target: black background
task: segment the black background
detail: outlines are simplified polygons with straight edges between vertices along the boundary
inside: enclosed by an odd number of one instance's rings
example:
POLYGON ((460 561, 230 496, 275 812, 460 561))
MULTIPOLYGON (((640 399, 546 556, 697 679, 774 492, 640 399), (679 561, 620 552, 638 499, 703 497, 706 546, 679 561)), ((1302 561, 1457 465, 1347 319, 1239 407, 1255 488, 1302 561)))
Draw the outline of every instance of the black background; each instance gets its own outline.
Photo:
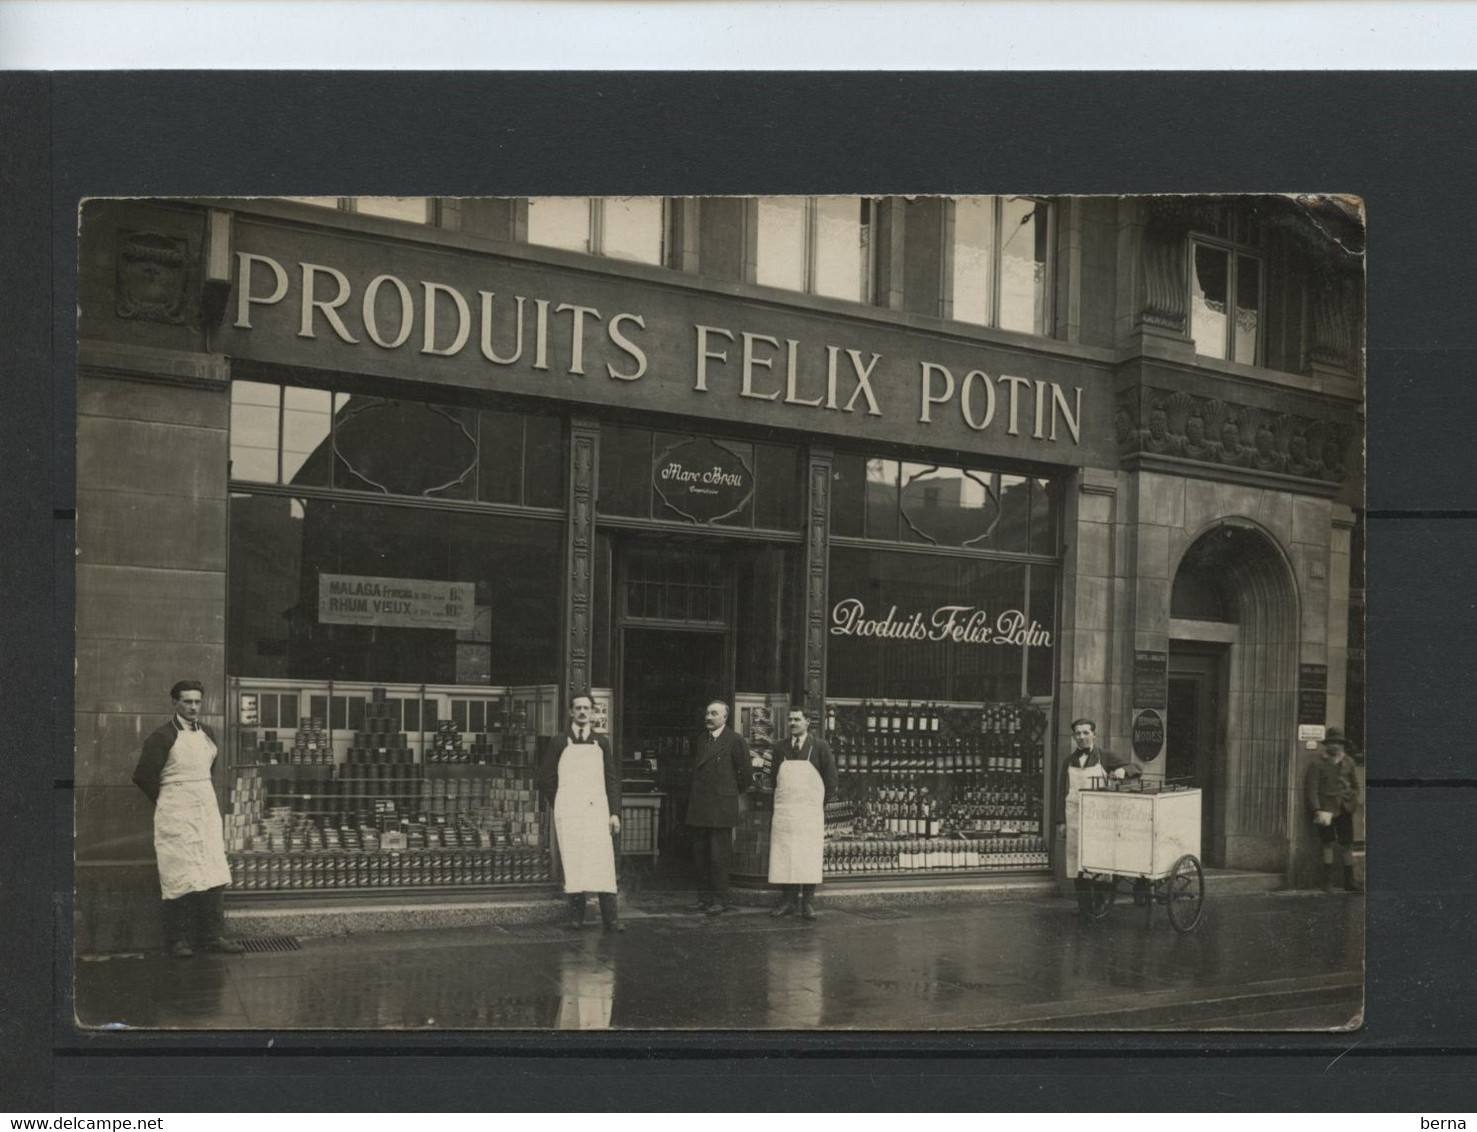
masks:
POLYGON ((594 1109, 796 1109, 1451 1110, 1471 1107, 1477 998, 1471 991, 1477 780, 1462 726, 1472 687, 1474 598, 1467 584, 1477 542, 1477 476, 1468 435, 1476 322, 1468 279, 1477 242, 1477 91, 1470 73, 944 74, 411 74, 180 73, 0 75, 0 455, 0 576, 6 588, 0 650, 0 732, 5 736, 0 828, 5 953, 0 978, 0 1103, 10 1110, 91 1111, 594 1109), (1363 194, 1369 213, 1369 633, 1370 882, 1367 1028, 1352 1035, 1181 1036, 596 1035, 423 1037, 373 1034, 83 1035, 72 1030, 61 990, 69 981, 74 302, 77 201, 86 195, 1006 192, 1024 193, 1327 191, 1363 194))

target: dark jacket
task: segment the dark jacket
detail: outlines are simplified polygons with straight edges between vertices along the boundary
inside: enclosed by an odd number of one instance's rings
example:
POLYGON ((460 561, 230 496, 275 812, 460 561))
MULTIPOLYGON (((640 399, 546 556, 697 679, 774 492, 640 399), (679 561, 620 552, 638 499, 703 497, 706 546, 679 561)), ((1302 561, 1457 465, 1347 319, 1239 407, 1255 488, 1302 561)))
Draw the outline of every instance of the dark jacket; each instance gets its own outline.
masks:
MULTIPOLYGON (((552 807, 557 793, 559 761, 564 751, 573 740, 573 732, 571 728, 552 738, 548 744, 537 775, 537 786, 545 801, 552 807)), ((601 750, 604 766, 605 792, 610 815, 619 816, 621 811, 621 784, 619 764, 610 741, 606 736, 592 733, 591 737, 601 750)))
POLYGON ((705 731, 697 740, 691 792, 685 821, 688 825, 702 827, 732 827, 738 824, 740 814, 739 796, 748 786, 752 778, 749 751, 745 740, 726 725, 715 741, 705 731))
MULTIPOLYGON (((1094 747, 1086 764, 1086 769, 1101 768, 1092 775, 1106 777, 1120 767, 1126 768, 1125 777, 1139 777, 1141 773, 1130 761, 1121 758, 1101 748, 1094 747)), ((1068 783, 1068 766, 1076 766, 1080 753, 1075 747, 1062 762, 1059 771, 1056 792, 1056 822, 1066 821, 1066 802, 1068 783)))
POLYGON ((788 738, 779 743, 774 749, 772 773, 777 785, 780 763, 790 759, 809 759, 820 774, 824 784, 824 802, 829 803, 835 799, 838 791, 838 775, 834 757, 826 741, 809 734, 807 754, 802 755, 795 748, 792 740, 788 738))
MULTIPOLYGON (((132 780, 149 798, 152 802, 157 803, 160 787, 160 780, 171 750, 182 729, 177 716, 150 734, 144 743, 132 780)), ((198 726, 219 748, 213 730, 207 725, 202 723, 198 726)))
POLYGON ((1306 769, 1304 784, 1305 802, 1310 811, 1326 811, 1337 815, 1342 812, 1354 813, 1360 803, 1360 791, 1355 763, 1346 756, 1337 762, 1328 761, 1320 753, 1306 769))

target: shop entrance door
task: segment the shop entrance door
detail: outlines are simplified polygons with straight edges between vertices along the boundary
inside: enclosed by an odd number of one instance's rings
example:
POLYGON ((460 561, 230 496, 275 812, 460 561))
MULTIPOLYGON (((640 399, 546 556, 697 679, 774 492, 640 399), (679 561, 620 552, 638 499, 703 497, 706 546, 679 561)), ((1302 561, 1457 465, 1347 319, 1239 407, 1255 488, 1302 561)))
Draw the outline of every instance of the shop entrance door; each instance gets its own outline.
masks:
POLYGON ((1225 648, 1172 642, 1169 661, 1166 763, 1166 778, 1202 789, 1202 860, 1209 867, 1224 867, 1224 786, 1226 771, 1225 648))

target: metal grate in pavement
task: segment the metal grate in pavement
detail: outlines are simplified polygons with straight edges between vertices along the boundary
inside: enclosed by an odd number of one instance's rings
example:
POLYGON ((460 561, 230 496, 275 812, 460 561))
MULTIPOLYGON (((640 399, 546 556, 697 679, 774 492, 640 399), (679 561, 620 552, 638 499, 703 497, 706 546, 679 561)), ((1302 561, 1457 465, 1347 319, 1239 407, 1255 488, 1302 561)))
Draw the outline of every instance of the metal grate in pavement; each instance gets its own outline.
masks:
POLYGON ((242 937, 237 940, 246 952, 285 952, 302 950, 298 937, 286 936, 264 936, 262 937, 242 937))

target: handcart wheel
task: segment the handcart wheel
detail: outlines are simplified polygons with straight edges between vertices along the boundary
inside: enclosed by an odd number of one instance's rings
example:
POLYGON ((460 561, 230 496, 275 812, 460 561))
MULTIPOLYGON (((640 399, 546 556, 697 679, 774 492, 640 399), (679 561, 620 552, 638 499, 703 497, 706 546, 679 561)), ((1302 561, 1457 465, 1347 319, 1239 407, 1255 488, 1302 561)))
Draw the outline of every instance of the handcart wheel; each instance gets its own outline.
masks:
POLYGON ((1202 914, 1204 895, 1204 873, 1196 856, 1186 854, 1177 860, 1165 881, 1165 899, 1171 924, 1177 932, 1186 933, 1194 929, 1199 922, 1202 914))
POLYGON ((1117 893, 1117 884, 1115 879, 1094 879, 1090 880, 1082 901, 1083 910, 1093 919, 1103 919, 1115 901, 1117 893))

